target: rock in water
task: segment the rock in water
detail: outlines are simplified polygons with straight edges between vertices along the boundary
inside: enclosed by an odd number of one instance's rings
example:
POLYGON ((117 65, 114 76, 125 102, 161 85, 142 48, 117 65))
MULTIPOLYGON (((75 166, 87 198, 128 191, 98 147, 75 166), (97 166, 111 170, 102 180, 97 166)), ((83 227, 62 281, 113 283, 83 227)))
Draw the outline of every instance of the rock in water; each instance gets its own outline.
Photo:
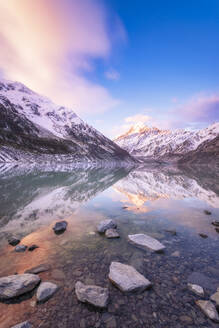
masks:
POLYGON ((32 328, 33 327, 32 324, 31 324, 27 321, 20 323, 10 328, 32 328))
POLYGON ((121 291, 126 292, 143 291, 149 287, 151 286, 151 282, 138 272, 136 269, 129 265, 124 264, 117 262, 112 262, 110 266, 109 278, 111 282, 117 286, 121 291))
POLYGON ((56 222, 55 227, 54 225, 53 229, 56 234, 60 234, 64 232, 66 230, 67 226, 67 222, 65 221, 58 221, 60 222, 56 222))
POLYGON ((18 237, 12 236, 9 238, 8 237, 8 242, 11 246, 15 246, 19 244, 20 243, 20 239, 16 238, 18 237))
POLYGON ((212 321, 219 322, 219 316, 217 311, 214 305, 211 301, 199 300, 195 302, 196 303, 207 317, 211 319, 212 321))
POLYGON ((144 248, 148 248, 153 251, 159 252, 164 250, 165 248, 165 246, 159 242, 159 241, 152 237, 145 234, 137 234, 133 235, 128 235, 128 238, 130 242, 136 245, 144 248))
POLYGON ((32 251, 38 248, 39 248, 39 246, 34 244, 30 246, 29 245, 28 251, 32 251))
POLYGON ((106 219, 108 220, 101 221, 98 226, 97 229, 99 233, 103 233, 108 229, 114 229, 118 226, 117 225, 115 221, 111 219, 106 219))
POLYGON ((207 215, 211 215, 211 212, 208 210, 204 210, 204 213, 207 215))
POLYGON ((198 285, 194 284, 188 284, 188 288, 197 295, 202 296, 204 296, 204 291, 202 287, 198 285))
POLYGON ((36 275, 32 274, 17 274, 19 275, 14 275, 6 277, 0 278, 0 299, 4 300, 19 296, 34 289, 38 284, 40 281, 40 277, 36 275))
POLYGON ((38 302, 44 302, 46 301, 53 296, 58 289, 58 286, 56 284, 49 282, 42 282, 38 288, 37 291, 36 297, 38 302))
POLYGON ((44 272, 50 270, 50 266, 47 264, 41 264, 41 265, 34 267, 25 271, 25 273, 37 274, 41 272, 44 272))
POLYGON ((79 281, 77 281, 75 285, 75 289, 76 295, 79 301, 89 303, 95 306, 100 308, 104 308, 108 306, 107 305, 109 300, 109 294, 108 289, 93 285, 86 285, 79 281))
POLYGON ((212 225, 213 225, 217 227, 219 227, 219 221, 215 220, 216 221, 212 221, 212 225))
POLYGON ((107 229, 105 232, 105 236, 110 239, 113 238, 119 238, 120 236, 116 229, 107 229))
POLYGON ((27 247, 26 245, 17 245, 15 248, 15 252, 26 252, 24 251, 28 248, 27 247))

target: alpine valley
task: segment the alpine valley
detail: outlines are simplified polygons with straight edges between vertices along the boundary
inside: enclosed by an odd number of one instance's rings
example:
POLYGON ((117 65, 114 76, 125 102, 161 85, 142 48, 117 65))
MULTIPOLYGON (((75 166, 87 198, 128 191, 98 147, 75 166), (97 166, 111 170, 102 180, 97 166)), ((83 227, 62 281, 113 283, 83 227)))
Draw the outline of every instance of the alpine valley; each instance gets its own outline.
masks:
POLYGON ((133 163, 134 159, 124 150, 82 120, 70 109, 56 105, 47 98, 32 91, 21 83, 2 80, 0 82, 0 162, 48 162, 83 163, 99 163, 103 162, 108 165, 112 165, 123 162, 128 163, 133 163))
POLYGON ((128 132, 118 137, 114 140, 120 147, 124 149, 141 162, 153 161, 164 162, 177 162, 183 165, 188 164, 208 164, 210 163, 219 165, 219 145, 218 141, 219 135, 219 122, 217 122, 204 129, 196 131, 182 129, 170 130, 162 130, 155 127, 150 128, 141 124, 137 124, 130 128, 128 132))

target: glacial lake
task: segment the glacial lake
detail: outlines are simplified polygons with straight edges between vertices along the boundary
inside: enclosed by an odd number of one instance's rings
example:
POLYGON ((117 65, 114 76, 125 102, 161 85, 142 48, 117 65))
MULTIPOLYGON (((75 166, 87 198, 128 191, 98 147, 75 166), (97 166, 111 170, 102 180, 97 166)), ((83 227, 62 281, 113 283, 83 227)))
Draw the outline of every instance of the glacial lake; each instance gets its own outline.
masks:
POLYGON ((11 301, 0 302, 0 328, 8 328, 22 321, 29 320, 35 327, 52 328, 85 328, 89 327, 126 328, 153 327, 158 328, 205 327, 219 327, 204 315, 195 303, 200 298, 188 289, 188 281, 199 282, 204 287, 205 295, 202 299, 209 299, 219 285, 219 236, 211 222, 219 219, 219 173, 205 168, 197 168, 185 171, 173 167, 101 168, 73 169, 69 167, 59 166, 51 168, 8 166, 1 164, 0 171, 0 277, 21 273, 35 266, 45 263, 50 265, 50 270, 39 274, 42 280, 54 282, 60 287, 57 293, 44 304, 36 304, 36 291, 34 291, 11 301), (152 288, 141 293, 124 294, 111 284, 108 279, 109 267, 112 261, 130 264, 152 282, 152 288), (107 310, 98 310, 77 300, 74 289, 77 280, 87 283, 109 288, 110 301, 107 310), (157 239, 167 247, 163 253, 156 253, 140 249, 128 243, 127 235, 137 233, 145 233, 157 239), (97 233, 96 227, 99 222, 108 218, 113 219, 117 222, 120 239, 109 239, 97 233), (8 245, 7 239, 11 234, 21 238, 21 244, 28 245, 36 244, 40 247, 31 252, 16 253, 13 246, 8 245), (59 219, 68 221, 67 231, 57 236, 52 228, 59 219))

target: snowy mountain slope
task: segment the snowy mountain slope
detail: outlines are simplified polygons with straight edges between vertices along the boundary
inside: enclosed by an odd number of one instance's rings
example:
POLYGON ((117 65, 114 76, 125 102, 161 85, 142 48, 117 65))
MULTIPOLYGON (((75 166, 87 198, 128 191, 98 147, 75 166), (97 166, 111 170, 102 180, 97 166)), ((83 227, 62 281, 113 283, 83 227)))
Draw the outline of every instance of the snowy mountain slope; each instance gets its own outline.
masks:
POLYGON ((157 128, 152 128, 139 126, 131 128, 127 133, 118 137, 114 140, 119 146, 128 151, 131 155, 139 157, 159 159, 174 159, 176 160, 188 152, 196 149, 199 145, 205 141, 209 141, 213 139, 219 135, 219 123, 215 123, 205 129, 197 131, 190 131, 181 129, 173 130, 174 131, 166 130, 161 130, 157 128))
POLYGON ((67 161, 71 162, 90 161, 123 161, 132 162, 134 161, 129 154, 103 135, 80 119, 72 110, 64 107, 57 106, 48 99, 32 91, 20 83, 0 80, 0 161, 50 161, 67 161))

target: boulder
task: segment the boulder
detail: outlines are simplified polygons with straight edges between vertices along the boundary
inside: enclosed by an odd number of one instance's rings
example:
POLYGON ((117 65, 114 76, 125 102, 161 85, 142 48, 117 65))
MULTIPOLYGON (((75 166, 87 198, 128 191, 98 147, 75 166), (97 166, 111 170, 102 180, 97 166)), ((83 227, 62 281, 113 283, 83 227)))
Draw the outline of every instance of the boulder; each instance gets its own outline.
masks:
POLYGON ((32 290, 38 285, 40 281, 40 277, 36 275, 32 274, 17 274, 19 275, 14 275, 0 278, 0 299, 4 300, 16 297, 21 295, 32 290))
POLYGON ((93 285, 86 285, 79 281, 77 281, 75 285, 75 289, 76 295, 79 301, 88 303, 93 305, 96 307, 103 308, 107 307, 107 306, 109 299, 109 294, 108 289, 93 285))
POLYGON ((114 229, 118 226, 117 225, 115 221, 111 219, 106 219, 108 220, 104 220, 100 222, 97 228, 97 229, 99 233, 103 233, 108 229, 114 229))
POLYGON ((119 238, 120 236, 116 229, 107 229, 105 232, 105 236, 110 239, 113 238, 119 238))
POLYGON ((188 286, 189 290, 193 292, 197 295, 200 296, 204 296, 204 291, 202 287, 198 285, 194 284, 190 284, 189 282, 188 286))
POLYGON ((46 301, 53 296, 58 289, 58 286, 56 284, 49 282, 42 282, 38 288, 37 291, 36 297, 38 302, 44 302, 46 301))
POLYGON ((67 226, 68 223, 65 221, 58 221, 60 222, 56 222, 55 227, 54 225, 53 229, 56 234, 60 234, 64 232, 66 230, 67 226))
POLYGON ((31 324, 27 321, 20 323, 10 328, 32 328, 33 327, 32 324, 31 324))
POLYGON ((151 282, 142 275, 133 267, 129 265, 124 264, 117 262, 112 262, 110 266, 109 279, 112 283, 116 285, 121 291, 126 292, 139 292, 143 291, 149 287, 151 286, 151 282))
POLYGON ((50 270, 51 267, 47 264, 40 264, 42 265, 36 266, 34 267, 25 271, 25 273, 37 274, 41 272, 44 272, 50 270))
POLYGON ((27 248, 27 246, 25 245, 17 245, 15 248, 15 252, 25 252, 27 248))
POLYGON ((218 322, 219 322, 219 316, 217 311, 214 305, 211 301, 201 300, 197 300, 196 303, 200 308, 205 315, 210 319, 213 321, 218 322))
POLYGON ((12 236, 8 238, 8 242, 11 246, 15 246, 19 244, 20 243, 20 239, 16 238, 18 237, 12 236))
POLYGON ((165 248, 165 246, 159 242, 159 241, 152 237, 145 234, 136 234, 134 235, 128 235, 128 238, 131 243, 142 248, 147 248, 153 251, 158 252, 163 251, 165 248))

